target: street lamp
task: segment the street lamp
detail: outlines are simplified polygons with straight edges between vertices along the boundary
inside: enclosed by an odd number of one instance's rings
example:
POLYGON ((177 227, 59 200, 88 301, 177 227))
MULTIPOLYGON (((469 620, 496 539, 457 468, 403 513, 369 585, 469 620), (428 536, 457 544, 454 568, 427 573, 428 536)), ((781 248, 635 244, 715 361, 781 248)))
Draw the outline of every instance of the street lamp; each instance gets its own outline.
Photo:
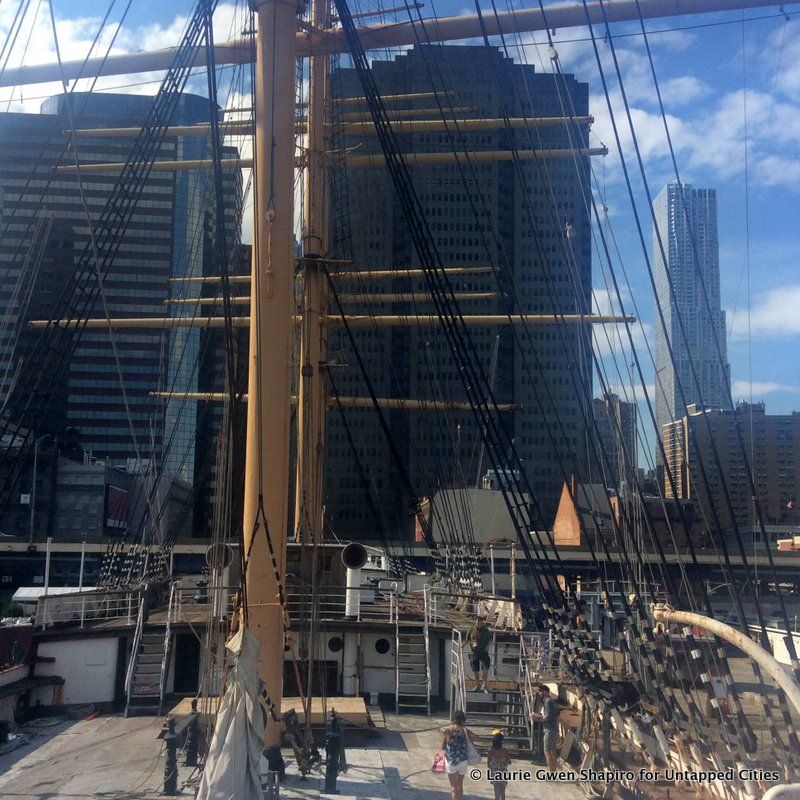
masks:
POLYGON ((29 547, 33 545, 35 521, 35 509, 37 478, 38 456, 40 442, 54 434, 46 433, 36 439, 34 449, 33 476, 31 493, 30 498, 30 509, 29 532, 28 543, 29 547))

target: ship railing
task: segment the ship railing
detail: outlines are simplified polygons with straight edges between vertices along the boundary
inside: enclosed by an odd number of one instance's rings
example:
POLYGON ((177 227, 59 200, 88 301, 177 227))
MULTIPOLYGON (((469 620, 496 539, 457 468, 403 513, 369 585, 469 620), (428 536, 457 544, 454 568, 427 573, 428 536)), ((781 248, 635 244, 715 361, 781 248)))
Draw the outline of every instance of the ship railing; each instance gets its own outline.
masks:
POLYGON ((525 722, 529 743, 529 747, 532 752, 534 745, 534 720, 536 693, 537 679, 540 673, 536 672, 536 667, 541 664, 540 646, 542 640, 538 637, 521 636, 519 643, 519 658, 518 681, 524 712, 525 722))
MULTIPOLYGON (((347 617, 347 589, 341 586, 323 587, 316 592, 315 598, 307 587, 289 586, 285 592, 290 620, 308 620, 313 613, 315 619, 336 620, 349 618, 358 621, 382 622, 393 623, 403 602, 399 600, 396 583, 389 588, 379 588, 366 584, 350 590, 360 592, 360 601, 356 606, 358 610, 354 616, 347 617)), ((177 581, 173 585, 167 616, 171 623, 198 621, 198 617, 209 614, 219 619, 231 616, 237 610, 239 603, 239 587, 209 584, 187 584, 177 581)))
POLYGON ((166 690, 166 686, 171 650, 171 642, 172 632, 171 628, 173 607, 177 588, 175 581, 170 586, 169 598, 164 638, 164 647, 160 674, 159 679, 159 715, 163 707, 166 690))
POLYGON ((140 592, 137 615, 136 625, 132 644, 130 657, 128 661, 124 687, 126 695, 126 699, 125 716, 128 717, 132 693, 134 676, 136 669, 143 632, 144 627, 147 591, 145 586, 145 590, 140 592))
POLYGON ((465 658, 464 639, 461 631, 454 628, 452 632, 451 649, 450 679, 451 683, 450 702, 450 716, 457 710, 466 710, 467 696, 465 658))
POLYGON ((430 586, 426 584, 424 588, 424 631, 425 653, 426 681, 426 703, 428 717, 431 713, 431 698, 432 690, 431 661, 430 636, 431 612, 432 607, 430 586))
POLYGON ((560 652, 553 644, 552 633, 522 633, 519 638, 519 656, 517 681, 520 688, 530 747, 533 749, 534 741, 534 726, 533 715, 535 711, 538 685, 546 680, 560 677, 560 652))
POLYGON ((34 623, 36 627, 43 629, 59 624, 73 624, 82 627, 108 621, 124 621, 124 624, 134 624, 138 611, 140 595, 139 590, 107 590, 97 589, 66 594, 44 595, 38 599, 34 623))
POLYGON ((186 584, 181 581, 176 581, 171 585, 170 600, 167 613, 168 623, 173 623, 197 621, 210 615, 217 619, 229 618, 238 608, 239 591, 237 587, 231 587, 223 584, 203 583, 186 584))
POLYGON ((322 587, 316 591, 316 597, 305 587, 288 587, 286 594, 288 610, 290 620, 307 620, 313 617, 318 620, 340 620, 349 619, 361 622, 375 622, 394 623, 398 616, 398 609, 401 605, 395 584, 392 588, 384 589, 369 585, 347 589, 341 586, 331 587, 322 587), (359 592, 359 602, 348 604, 348 593, 359 592), (348 615, 348 609, 356 611, 348 615))

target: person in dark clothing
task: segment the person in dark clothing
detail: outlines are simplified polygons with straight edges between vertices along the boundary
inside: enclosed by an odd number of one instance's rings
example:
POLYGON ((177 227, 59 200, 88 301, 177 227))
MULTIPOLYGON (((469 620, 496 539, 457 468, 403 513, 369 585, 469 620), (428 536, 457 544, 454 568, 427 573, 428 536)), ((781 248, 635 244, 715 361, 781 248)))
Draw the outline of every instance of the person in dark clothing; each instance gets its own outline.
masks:
POLYGON ((481 691, 488 694, 489 690, 487 686, 490 663, 488 648, 492 638, 491 633, 483 618, 478 617, 475 623, 470 629, 467 637, 471 646, 471 655, 470 664, 473 671, 476 683, 473 691, 481 691))
POLYGON ((543 684, 538 687, 538 694, 543 700, 541 713, 533 715, 535 720, 542 722, 543 729, 543 748, 548 770, 552 771, 556 770, 556 749, 558 737, 558 722, 560 714, 560 710, 547 685, 543 684))

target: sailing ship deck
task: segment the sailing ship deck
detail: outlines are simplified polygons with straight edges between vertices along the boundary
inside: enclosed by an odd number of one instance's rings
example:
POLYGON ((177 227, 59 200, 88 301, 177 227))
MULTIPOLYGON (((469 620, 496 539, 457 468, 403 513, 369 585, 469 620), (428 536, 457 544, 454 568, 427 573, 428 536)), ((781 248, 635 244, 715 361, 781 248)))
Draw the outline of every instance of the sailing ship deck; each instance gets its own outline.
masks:
MULTIPOLYGON (((122 800, 160 797, 163 778, 163 754, 158 736, 163 719, 152 717, 103 716, 90 720, 65 720, 49 728, 41 728, 29 744, 0 757, 0 795, 18 800, 73 800, 78 797, 122 800)), ((349 771, 340 777, 338 786, 342 800, 353 797, 386 800, 448 800, 450 794, 446 776, 430 773, 431 758, 440 744, 441 728, 448 723, 444 716, 430 717, 386 715, 386 726, 379 738, 364 746, 349 747, 347 753, 349 771)), ((508 800, 520 800, 534 796, 542 800, 577 800, 584 796, 574 784, 534 781, 509 784, 508 800)), ((299 780, 290 763, 287 781, 281 786, 281 797, 312 800, 321 796, 322 770, 318 769, 304 782, 299 780)), ((464 786, 467 798, 493 798, 493 789, 485 778, 474 782, 468 777, 464 786)), ((178 786, 182 796, 194 796, 193 785, 183 785, 191 776, 190 768, 180 767, 178 786)), ((284 756, 291 763, 291 751, 285 749, 284 756)), ((530 763, 520 764, 520 768, 534 768, 530 763)))

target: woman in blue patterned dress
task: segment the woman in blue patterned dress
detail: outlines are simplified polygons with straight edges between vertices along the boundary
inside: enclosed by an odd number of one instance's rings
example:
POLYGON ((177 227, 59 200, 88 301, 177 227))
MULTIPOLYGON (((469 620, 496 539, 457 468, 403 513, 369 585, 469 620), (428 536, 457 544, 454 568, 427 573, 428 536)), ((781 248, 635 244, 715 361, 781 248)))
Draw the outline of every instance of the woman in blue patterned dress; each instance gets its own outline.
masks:
POLYGON ((452 800, 463 800, 463 784, 468 766, 468 742, 475 737, 466 727, 466 718, 463 711, 458 710, 453 713, 453 724, 445 729, 441 748, 445 756, 446 770, 450 782, 452 800))

